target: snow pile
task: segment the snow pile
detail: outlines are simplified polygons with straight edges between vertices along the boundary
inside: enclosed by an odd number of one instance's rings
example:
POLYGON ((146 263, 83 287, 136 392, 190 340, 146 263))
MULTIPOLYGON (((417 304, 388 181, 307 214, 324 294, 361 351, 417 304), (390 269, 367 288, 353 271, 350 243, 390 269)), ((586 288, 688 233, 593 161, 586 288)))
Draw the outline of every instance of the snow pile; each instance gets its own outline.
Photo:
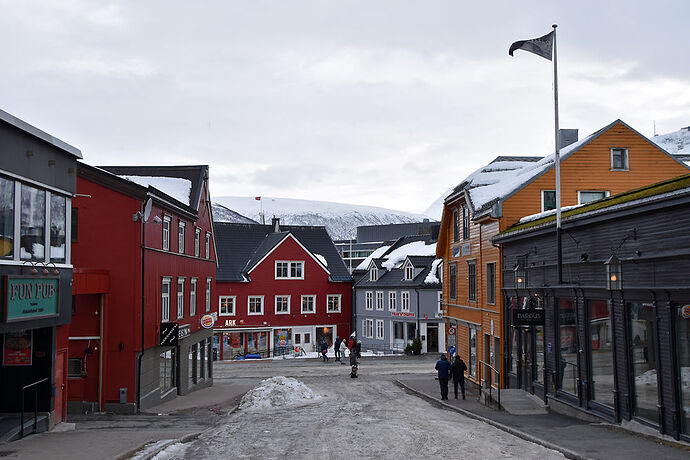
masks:
POLYGON ((190 196, 192 184, 190 180, 182 178, 155 176, 146 176, 120 175, 120 177, 145 187, 153 187, 161 191, 182 203, 186 205, 190 205, 190 196))
POLYGON ((323 255, 316 253, 315 252, 315 257, 326 267, 328 267, 328 264, 326 259, 323 255))
POLYGON ((365 259, 356 267, 356 270, 367 270, 372 260, 379 258, 392 246, 388 245, 383 245, 375 250, 365 259))
POLYGON ((635 383, 639 385, 657 385, 657 373, 656 369, 651 369, 635 377, 635 383))
POLYGON ((440 281, 436 274, 438 267, 442 262, 442 259, 435 259, 432 264, 431 268, 424 281, 425 284, 440 284, 440 281))
POLYGON ((690 127, 685 127, 678 131, 658 135, 651 138, 652 142, 653 142, 663 149, 672 154, 690 154, 690 127))
POLYGON ((436 243, 428 244, 428 245, 423 241, 414 241, 416 242, 409 243, 397 248, 387 255, 387 260, 382 265, 389 271, 393 269, 407 258, 407 256, 413 255, 418 256, 435 256, 436 252, 436 243))
POLYGON ((261 409, 285 406, 309 400, 315 400, 319 398, 312 390, 303 383, 295 379, 282 376, 277 376, 262 381, 261 384, 244 395, 239 405, 240 409, 248 409, 252 408, 261 409))

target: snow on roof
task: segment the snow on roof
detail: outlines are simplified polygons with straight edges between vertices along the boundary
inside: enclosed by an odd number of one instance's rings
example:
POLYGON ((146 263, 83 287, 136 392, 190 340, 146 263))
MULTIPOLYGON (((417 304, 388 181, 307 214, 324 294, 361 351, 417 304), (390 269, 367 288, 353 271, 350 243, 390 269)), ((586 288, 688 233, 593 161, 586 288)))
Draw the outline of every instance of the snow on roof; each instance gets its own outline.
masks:
MULTIPOLYGON (((549 210, 542 212, 533 214, 522 217, 518 222, 518 224, 532 221, 536 220, 552 215, 556 214, 556 209, 551 209, 553 210, 549 210)), ((589 203, 584 203, 582 204, 569 206, 561 207, 562 212, 583 206, 589 203)))
POLYGON ((385 245, 378 248, 358 265, 355 270, 367 270, 370 264, 373 259, 379 258, 392 246, 388 245, 385 245))
POLYGON ((409 256, 415 255, 416 256, 435 256, 436 252, 436 243, 428 244, 428 245, 423 241, 415 241, 399 247, 394 250, 389 254, 386 255, 387 260, 382 265, 389 271, 398 266, 409 256))
POLYGON ((315 252, 315 256, 326 268, 328 265, 326 258, 323 255, 316 253, 315 252))
POLYGON ((674 132, 658 135, 651 138, 652 142, 653 142, 671 154, 690 154, 690 126, 674 132))
POLYGON ((431 268, 424 281, 425 284, 440 284, 440 281, 436 274, 439 264, 443 263, 442 262, 442 259, 435 259, 432 264, 431 268))
POLYGON ((190 196, 192 183, 189 179, 180 178, 152 176, 118 175, 120 177, 143 186, 146 187, 151 186, 163 192, 186 205, 190 205, 190 196))

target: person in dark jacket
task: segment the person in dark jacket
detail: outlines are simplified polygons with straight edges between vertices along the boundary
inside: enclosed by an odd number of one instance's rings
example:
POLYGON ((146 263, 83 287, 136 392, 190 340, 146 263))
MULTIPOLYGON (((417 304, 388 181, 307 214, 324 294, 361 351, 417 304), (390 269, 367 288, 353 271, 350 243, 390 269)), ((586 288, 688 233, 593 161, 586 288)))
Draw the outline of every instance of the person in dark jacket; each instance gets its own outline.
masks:
POLYGON ((438 372, 438 377, 441 393, 441 400, 448 400, 448 381, 450 374, 450 364, 447 359, 445 354, 441 354, 440 360, 436 362, 435 368, 438 372))
POLYGON ((458 399, 458 384, 461 389, 462 399, 465 399, 465 388, 464 373, 467 369, 466 365, 459 355, 456 355, 453 363, 451 366, 451 372, 453 380, 454 387, 454 391, 455 399, 458 399))
POLYGON ((334 345, 334 349, 335 361, 341 361, 340 348, 341 339, 338 337, 337 336, 334 345))
POLYGON ((356 354, 353 350, 350 353, 350 360, 351 370, 350 377, 353 378, 357 378, 358 367, 356 354))
POLYGON ((324 339, 321 343, 321 350, 323 362, 327 362, 329 359, 327 355, 328 347, 328 343, 326 339, 324 339))

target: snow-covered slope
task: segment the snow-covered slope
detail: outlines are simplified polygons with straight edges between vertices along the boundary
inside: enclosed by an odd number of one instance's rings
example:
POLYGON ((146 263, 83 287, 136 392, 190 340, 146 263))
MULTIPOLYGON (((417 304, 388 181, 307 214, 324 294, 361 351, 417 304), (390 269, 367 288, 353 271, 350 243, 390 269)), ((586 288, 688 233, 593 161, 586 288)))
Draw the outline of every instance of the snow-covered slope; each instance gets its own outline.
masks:
POLYGON ((690 154, 690 127, 686 127, 677 131, 665 134, 658 135, 651 138, 652 141, 671 154, 690 154))
MULTIPOLYGON (((253 197, 238 197, 226 196, 213 198, 214 204, 218 204, 261 223, 260 213, 263 208, 266 223, 270 223, 270 219, 274 216, 280 218, 282 224, 291 225, 324 225, 333 240, 356 238, 356 226, 384 224, 419 222, 430 216, 370 206, 318 201, 281 198, 262 197, 261 202, 253 197)), ((216 209, 214 206, 214 220, 219 222, 226 221, 220 213, 216 216, 216 209)))
POLYGON ((212 209, 214 221, 219 222, 242 223, 259 223, 238 213, 224 206, 217 203, 212 203, 212 209))

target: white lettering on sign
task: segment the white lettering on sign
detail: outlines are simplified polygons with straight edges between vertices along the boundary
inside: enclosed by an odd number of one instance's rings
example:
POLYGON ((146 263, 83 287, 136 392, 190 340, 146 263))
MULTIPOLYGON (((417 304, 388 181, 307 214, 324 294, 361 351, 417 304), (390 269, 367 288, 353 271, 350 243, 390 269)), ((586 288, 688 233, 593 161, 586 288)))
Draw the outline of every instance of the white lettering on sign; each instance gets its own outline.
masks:
POLYGON ((190 335, 191 332, 190 325, 182 325, 184 326, 179 326, 178 335, 178 339, 182 339, 190 335))
POLYGON ((391 315, 395 317, 414 317, 415 315, 414 313, 402 312, 391 312, 391 315))
POLYGON ((236 320, 234 319, 229 319, 225 321, 225 327, 236 326, 236 320))

